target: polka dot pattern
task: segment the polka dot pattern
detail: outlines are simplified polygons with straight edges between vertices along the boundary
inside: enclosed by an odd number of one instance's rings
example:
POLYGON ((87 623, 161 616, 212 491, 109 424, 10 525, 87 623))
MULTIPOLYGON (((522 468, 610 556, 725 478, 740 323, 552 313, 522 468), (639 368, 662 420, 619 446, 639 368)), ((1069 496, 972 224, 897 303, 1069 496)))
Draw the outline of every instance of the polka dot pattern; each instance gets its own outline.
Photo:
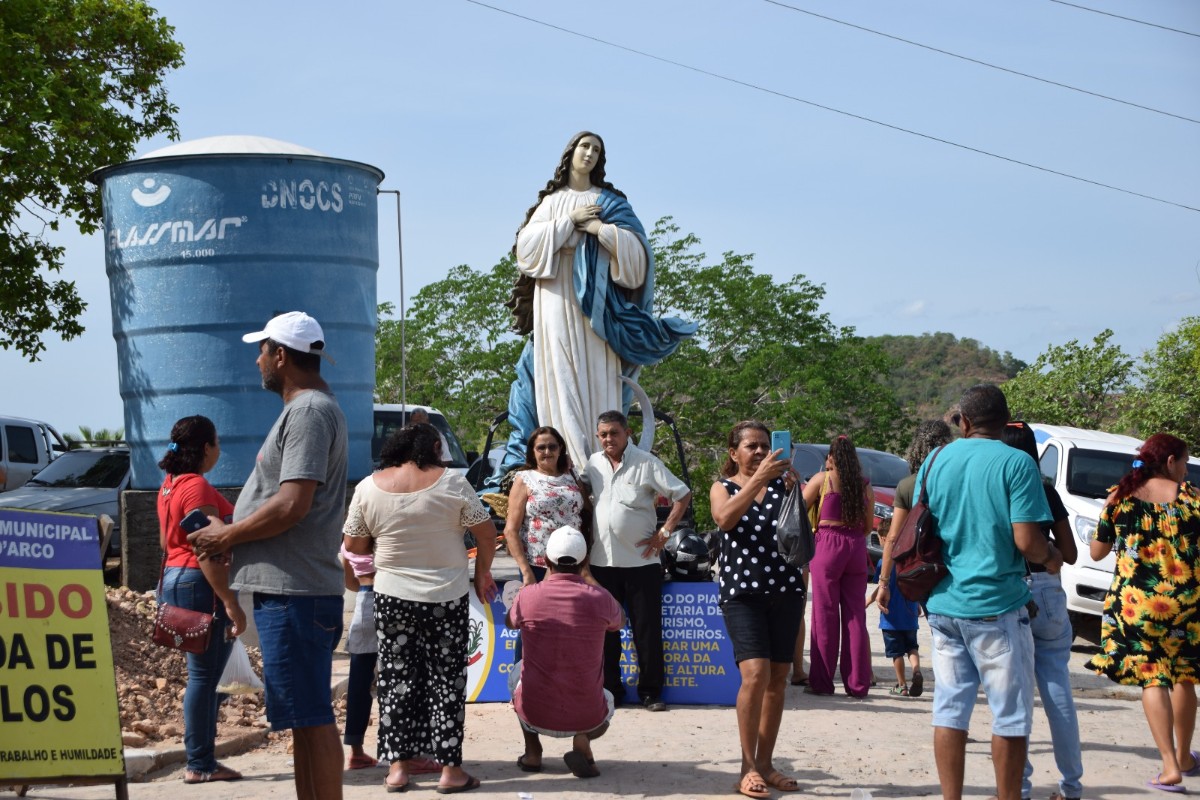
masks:
MULTIPOLYGON (((775 530, 785 491, 783 479, 776 479, 768 485, 762 501, 755 501, 741 518, 733 531, 722 531, 718 575, 720 586, 720 603, 741 595, 804 591, 801 570, 787 564, 778 553, 775 530)), ((721 483, 732 497, 741 492, 741 486, 729 479, 722 479, 721 483)))
POLYGON ((441 603, 409 601, 376 592, 375 623, 379 641, 378 702, 379 706, 379 759, 386 762, 413 758, 426 752, 445 765, 461 765, 466 686, 469 603, 467 596, 441 603))

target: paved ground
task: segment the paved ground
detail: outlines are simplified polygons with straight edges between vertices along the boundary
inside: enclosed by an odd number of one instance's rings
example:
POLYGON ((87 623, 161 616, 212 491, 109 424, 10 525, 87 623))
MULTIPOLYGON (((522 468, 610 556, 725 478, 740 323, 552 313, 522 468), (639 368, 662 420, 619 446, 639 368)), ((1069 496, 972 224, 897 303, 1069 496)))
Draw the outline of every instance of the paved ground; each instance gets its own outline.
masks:
MULTIPOLYGON (((609 734, 594 744, 601 776, 590 781, 573 778, 560 760, 566 744, 547 739, 546 772, 530 775, 517 770, 514 761, 521 751, 521 736, 510 707, 505 704, 468 705, 464 767, 484 783, 471 797, 529 800, 536 797, 591 798, 622 796, 657 798, 731 797, 739 765, 734 709, 709 707, 673 707, 668 713, 654 714, 635 708, 619 709, 609 734)), ((779 766, 802 782, 800 793, 776 797, 822 798, 849 797, 855 787, 867 789, 874 798, 930 797, 940 795, 933 761, 930 692, 920 698, 890 697, 886 691, 894 677, 877 632, 877 611, 868 614, 876 652, 873 665, 880 685, 866 699, 815 697, 790 689, 777 752, 779 766)), ((1071 660, 1084 747, 1085 797, 1100 800, 1163 795, 1144 786, 1156 773, 1157 757, 1136 695, 1081 669, 1095 647, 1079 639, 1071 660)), ((130 784, 130 797, 140 800, 164 798, 285 798, 294 796, 291 756, 277 748, 263 748, 224 759, 247 776, 242 782, 205 786, 183 786, 181 765, 148 776, 150 782, 130 784)), ((989 753, 990 715, 981 698, 973 719, 967 761, 966 798, 990 798, 994 781, 989 753)), ((1038 707, 1030 750, 1036 769, 1034 798, 1047 798, 1057 786, 1045 717, 1038 707)), ((379 797, 385 769, 345 772, 345 798, 379 797)), ((28 797, 88 800, 115 796, 112 787, 46 787, 31 788, 28 797)), ((407 795, 434 798, 437 775, 418 777, 407 795)), ((929 651, 928 628, 922 627, 920 638, 923 654, 929 651)), ((502 578, 511 565, 502 561, 496 568, 502 578)), ((368 731, 368 753, 374 746, 374 730, 368 731)), ((1192 788, 1200 793, 1200 779, 1192 788)))

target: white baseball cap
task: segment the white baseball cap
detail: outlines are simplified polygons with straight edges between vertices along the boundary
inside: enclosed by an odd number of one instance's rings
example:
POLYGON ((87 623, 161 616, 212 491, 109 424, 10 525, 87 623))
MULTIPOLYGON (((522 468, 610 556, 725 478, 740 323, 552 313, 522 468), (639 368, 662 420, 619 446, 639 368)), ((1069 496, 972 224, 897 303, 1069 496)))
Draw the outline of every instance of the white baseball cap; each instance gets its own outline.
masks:
POLYGON ((303 312, 295 311, 279 315, 271 319, 262 330, 246 334, 241 338, 248 343, 260 342, 268 338, 299 352, 317 354, 332 363, 336 362, 324 351, 324 335, 321 327, 316 320, 303 312))
POLYGON ((587 547, 585 539, 581 531, 571 526, 562 526, 554 531, 550 536, 546 548, 546 558, 555 564, 580 564, 587 557, 587 547))

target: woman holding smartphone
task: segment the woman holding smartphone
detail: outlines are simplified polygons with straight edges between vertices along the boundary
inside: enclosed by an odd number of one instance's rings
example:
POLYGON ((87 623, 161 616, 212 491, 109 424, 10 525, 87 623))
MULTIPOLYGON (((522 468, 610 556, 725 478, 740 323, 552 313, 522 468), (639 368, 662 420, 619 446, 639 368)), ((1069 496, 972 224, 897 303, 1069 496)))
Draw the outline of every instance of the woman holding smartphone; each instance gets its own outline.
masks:
POLYGON ((215 425, 206 417, 197 415, 181 419, 174 424, 166 453, 158 465, 166 474, 157 499, 160 528, 160 546, 165 555, 160 601, 182 608, 215 614, 209 648, 201 654, 187 653, 188 679, 184 700, 185 747, 188 760, 183 782, 190 784, 241 779, 242 775, 216 761, 215 748, 218 702, 217 685, 232 648, 232 639, 245 631, 246 617, 228 583, 228 560, 222 557, 198 559, 180 522, 194 511, 228 520, 234 507, 210 485, 202 475, 214 467, 221 453, 215 425))
POLYGON ((741 773, 734 790, 745 796, 764 800, 771 797, 771 788, 783 792, 799 792, 798 781, 774 768, 773 755, 781 722, 786 687, 803 610, 804 584, 801 569, 787 564, 779 554, 775 530, 784 497, 798 479, 783 448, 771 449, 769 429, 757 421, 737 422, 727 437, 727 458, 718 481, 709 489, 712 515, 721 532, 719 570, 719 603, 733 647, 741 681, 736 706, 741 752, 741 773))

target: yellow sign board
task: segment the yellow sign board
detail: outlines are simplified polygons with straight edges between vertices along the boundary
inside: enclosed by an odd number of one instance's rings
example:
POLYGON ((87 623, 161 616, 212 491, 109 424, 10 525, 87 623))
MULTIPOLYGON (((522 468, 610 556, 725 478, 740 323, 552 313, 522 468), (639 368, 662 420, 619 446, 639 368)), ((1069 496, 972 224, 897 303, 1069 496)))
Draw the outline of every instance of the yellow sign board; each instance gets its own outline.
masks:
POLYGON ((65 777, 124 776, 125 772, 109 629, 96 517, 0 508, 0 731, 0 784, 65 777))

